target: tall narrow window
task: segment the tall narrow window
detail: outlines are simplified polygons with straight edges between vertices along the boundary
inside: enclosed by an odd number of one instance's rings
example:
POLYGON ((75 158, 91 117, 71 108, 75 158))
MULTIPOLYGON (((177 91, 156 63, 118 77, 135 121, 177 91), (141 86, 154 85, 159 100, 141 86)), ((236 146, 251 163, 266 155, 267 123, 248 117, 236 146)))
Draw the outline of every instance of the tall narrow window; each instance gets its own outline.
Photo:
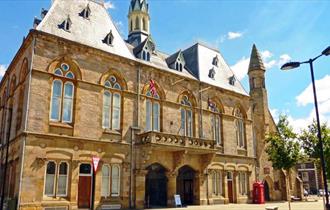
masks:
POLYGON ((238 173, 239 183, 239 191, 241 195, 247 195, 248 183, 247 177, 247 173, 245 172, 240 172, 238 173))
POLYGON ((160 131, 160 105, 159 100, 160 98, 158 94, 152 95, 152 94, 149 90, 146 94, 148 98, 146 100, 146 131, 160 131))
POLYGON ((69 71, 70 67, 68 64, 62 63, 59 68, 55 69, 54 74, 56 78, 53 80, 52 89, 51 105, 50 116, 50 120, 53 121, 67 123, 73 123, 73 112, 74 90, 74 85, 73 81, 75 78, 74 72, 69 71))
POLYGON ((58 196, 67 196, 67 192, 68 178, 68 167, 67 163, 63 162, 61 164, 60 162, 58 173, 57 193, 58 196))
POLYGON ((113 165, 112 168, 111 173, 112 171, 111 176, 111 195, 115 197, 120 195, 120 167, 117 165, 113 165))
POLYGON ((140 28, 139 18, 137 17, 136 16, 135 23, 135 30, 139 30, 140 28))
POLYGON ((55 187, 54 189, 55 183, 55 179, 56 167, 56 163, 54 162, 48 162, 47 166, 46 167, 46 172, 45 189, 45 195, 50 196, 54 196, 55 194, 55 187))
POLYGON ((212 132, 214 141, 215 140, 217 145, 222 145, 222 138, 221 131, 222 133, 221 118, 221 113, 219 109, 215 103, 209 101, 209 107, 212 112, 211 118, 212 132))
POLYGON ((102 168, 102 179, 101 192, 101 196, 104 197, 109 197, 110 195, 110 167, 107 165, 103 165, 102 168))
POLYGON ((243 148, 245 148, 246 147, 245 142, 245 127, 243 115, 240 109, 236 109, 235 113, 236 121, 235 119, 236 135, 237 143, 238 147, 243 148))
POLYGON ((103 128, 107 129, 118 130, 120 129, 121 117, 121 91, 122 89, 115 76, 111 76, 108 80, 106 80, 104 85, 105 89, 103 96, 103 117, 102 124, 103 128))
POLYGON ((192 105, 187 95, 184 95, 182 98, 181 103, 182 107, 181 108, 181 134, 190 137, 192 137, 193 133, 193 118, 192 105))

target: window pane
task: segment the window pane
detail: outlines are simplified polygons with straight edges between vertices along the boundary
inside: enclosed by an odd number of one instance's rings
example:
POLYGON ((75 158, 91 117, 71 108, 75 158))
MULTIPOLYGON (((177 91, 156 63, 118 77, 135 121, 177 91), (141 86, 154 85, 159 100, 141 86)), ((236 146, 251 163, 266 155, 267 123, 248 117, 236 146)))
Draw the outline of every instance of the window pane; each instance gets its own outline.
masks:
POLYGON ((63 122, 67 122, 71 123, 72 121, 72 117, 73 99, 73 91, 74 87, 72 83, 66 83, 64 86, 64 94, 63 111, 63 122))
POLYGON ((68 169, 67 163, 61 163, 59 169, 59 174, 62 175, 67 175, 67 167, 68 169))
POLYGON ((62 82, 58 80, 55 80, 53 83, 52 101, 51 102, 51 120, 60 120, 61 101, 62 95, 62 82))
POLYGON ((113 97, 113 111, 112 116, 113 114, 112 119, 112 129, 120 129, 120 119, 121 103, 121 98, 120 100, 121 96, 118 94, 114 94, 113 97))
POLYGON ((222 185, 222 173, 219 173, 219 179, 218 183, 219 189, 219 194, 222 195, 223 194, 222 185))
POLYGON ((79 173, 82 174, 91 174, 91 165, 89 164, 81 164, 80 166, 79 173))
POLYGON ((151 125, 152 116, 151 116, 152 114, 151 113, 152 109, 151 111, 152 107, 151 109, 152 104, 150 100, 146 100, 146 131, 150 131, 152 130, 151 125))
POLYGON ((45 190, 45 194, 50 196, 54 195, 54 188, 55 178, 56 164, 54 162, 50 162, 47 164, 46 173, 45 190))
POLYGON ((109 166, 105 165, 102 168, 102 181, 101 192, 101 196, 105 197, 109 196, 110 178, 110 171, 109 166))
POLYGON ((66 196, 67 194, 67 175, 59 175, 58 180, 58 184, 57 195, 62 196, 66 196))
POLYGON ((187 136, 192 137, 192 112, 191 110, 187 110, 187 123, 188 121, 187 130, 187 136))
POLYGON ((103 128, 110 128, 110 121, 111 115, 110 117, 111 113, 110 109, 111 99, 111 93, 109 92, 105 92, 103 98, 103 122, 102 124, 103 128))
POLYGON ((181 109, 181 130, 180 128, 181 132, 181 135, 186 135, 186 116, 185 109, 181 109))
POLYGON ((119 196, 120 188, 120 177, 119 166, 112 166, 112 183, 111 192, 112 196, 119 196))
POLYGON ((153 130, 155 131, 159 131, 160 129, 160 114, 159 116, 160 109, 159 102, 158 104, 157 102, 153 104, 153 130))

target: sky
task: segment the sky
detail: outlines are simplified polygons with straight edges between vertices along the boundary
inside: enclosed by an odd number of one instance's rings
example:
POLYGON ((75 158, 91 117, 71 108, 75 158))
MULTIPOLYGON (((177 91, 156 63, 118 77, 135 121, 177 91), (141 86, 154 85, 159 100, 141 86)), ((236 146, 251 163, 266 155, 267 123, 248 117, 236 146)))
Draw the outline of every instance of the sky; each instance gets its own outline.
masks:
MULTIPOLYGON (((330 1, 304 0, 296 1, 272 0, 148 0, 151 19, 151 34, 158 50, 171 54, 180 49, 184 49, 199 41, 218 49, 240 80, 247 91, 249 91, 247 72, 252 45, 255 43, 262 56, 267 69, 266 76, 266 83, 268 94, 269 108, 276 121, 280 113, 288 115, 290 123, 297 132, 304 128, 311 122, 315 115, 309 65, 303 65, 297 69, 285 72, 280 70, 281 65, 289 61, 305 61, 320 54, 326 47, 330 46, 330 12, 330 1)), ((1 78, 22 43, 23 37, 27 35, 32 26, 34 17, 40 17, 41 8, 49 9, 52 0, 0 0, 0 7, 2 11, 0 15, 0 76, 1 78)), ((321 120, 330 124, 330 57, 323 56, 314 63, 315 75, 321 120)), ((123 37, 127 38, 128 24, 127 17, 129 0, 107 0, 105 5, 123 37)))

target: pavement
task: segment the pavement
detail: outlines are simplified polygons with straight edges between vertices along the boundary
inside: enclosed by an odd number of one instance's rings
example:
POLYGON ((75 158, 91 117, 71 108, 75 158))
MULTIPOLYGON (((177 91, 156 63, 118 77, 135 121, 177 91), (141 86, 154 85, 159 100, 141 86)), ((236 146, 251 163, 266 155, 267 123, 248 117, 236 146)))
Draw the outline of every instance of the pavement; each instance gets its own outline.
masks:
MULTIPOLYGON (((258 205, 256 204, 234 204, 220 205, 198 206, 191 206, 180 208, 174 208, 156 209, 159 210, 212 210, 263 210, 267 207, 277 206, 279 210, 289 210, 288 203, 289 202, 268 202, 265 204, 258 205)), ((317 198, 310 198, 306 201, 303 201, 291 202, 291 210, 324 210, 323 204, 323 200, 319 198, 315 197, 317 198)))

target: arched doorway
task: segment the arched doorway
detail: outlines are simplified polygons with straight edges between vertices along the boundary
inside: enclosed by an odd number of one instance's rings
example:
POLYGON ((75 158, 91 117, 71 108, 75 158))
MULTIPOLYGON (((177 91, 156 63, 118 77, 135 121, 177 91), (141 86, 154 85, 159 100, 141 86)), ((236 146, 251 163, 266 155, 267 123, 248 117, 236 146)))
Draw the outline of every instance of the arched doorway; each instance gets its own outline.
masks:
POLYGON ((269 185, 267 181, 264 181, 264 191, 265 201, 270 201, 271 200, 270 197, 270 190, 269 185))
POLYGON ((191 167, 187 166, 180 167, 177 179, 177 193, 180 194, 181 200, 184 205, 190 205, 194 204, 194 188, 195 172, 191 167))
POLYGON ((148 172, 146 178, 146 188, 145 192, 146 206, 151 208, 158 207, 166 207, 167 205, 167 178, 165 174, 166 170, 162 165, 156 163, 147 167, 148 172))

